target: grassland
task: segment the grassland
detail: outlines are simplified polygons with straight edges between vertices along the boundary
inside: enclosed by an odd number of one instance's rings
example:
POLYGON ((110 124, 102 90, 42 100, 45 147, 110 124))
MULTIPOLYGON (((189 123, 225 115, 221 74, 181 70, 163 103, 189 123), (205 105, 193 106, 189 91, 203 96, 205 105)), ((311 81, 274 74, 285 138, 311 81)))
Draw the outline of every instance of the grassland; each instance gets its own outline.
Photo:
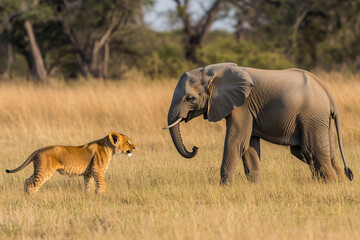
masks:
MULTIPOLYGON (((166 82, 156 81, 152 82, 135 77, 124 81, 101 83, 54 84, 50 86, 38 86, 27 83, 0 83, 0 239, 294 239, 360 239, 360 81, 358 76, 348 76, 338 73, 319 73, 334 95, 341 110, 345 153, 355 176, 354 181, 326 184, 314 182, 307 166, 290 155, 288 148, 262 142, 262 182, 257 184, 247 182, 244 175, 242 164, 238 165, 234 183, 226 187, 219 187, 219 175, 226 122, 211 124, 199 118, 182 126, 184 139, 187 146, 200 146, 198 157, 190 160, 181 158, 173 146, 168 132, 161 129, 166 123, 166 117, 176 80, 166 82), (83 182, 81 177, 66 177, 56 174, 42 187, 36 196, 28 196, 23 193, 23 182, 33 172, 32 165, 17 174, 6 174, 4 170, 18 167, 32 151, 46 145, 79 145, 103 137, 112 130, 124 133, 131 137, 138 148, 131 159, 123 155, 114 155, 106 175, 108 186, 107 193, 101 196, 83 194, 83 182)), ((340 164, 340 155, 338 149, 335 153, 340 164)))

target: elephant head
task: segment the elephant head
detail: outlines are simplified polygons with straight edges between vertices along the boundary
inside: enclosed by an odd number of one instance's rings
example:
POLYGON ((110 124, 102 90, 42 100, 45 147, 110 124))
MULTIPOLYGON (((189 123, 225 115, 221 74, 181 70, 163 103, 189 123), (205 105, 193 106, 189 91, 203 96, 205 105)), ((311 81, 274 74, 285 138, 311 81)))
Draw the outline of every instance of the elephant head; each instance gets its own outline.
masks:
POLYGON ((243 105, 251 90, 253 82, 249 74, 242 68, 233 63, 223 63, 205 66, 207 67, 198 68, 185 72, 180 78, 174 92, 171 105, 168 114, 168 126, 163 129, 169 129, 174 144, 179 153, 186 158, 192 158, 197 154, 198 148, 194 146, 190 153, 183 144, 180 128, 180 122, 184 121, 186 122, 197 116, 203 115, 205 119, 211 122, 216 122, 226 117, 235 108, 243 105))

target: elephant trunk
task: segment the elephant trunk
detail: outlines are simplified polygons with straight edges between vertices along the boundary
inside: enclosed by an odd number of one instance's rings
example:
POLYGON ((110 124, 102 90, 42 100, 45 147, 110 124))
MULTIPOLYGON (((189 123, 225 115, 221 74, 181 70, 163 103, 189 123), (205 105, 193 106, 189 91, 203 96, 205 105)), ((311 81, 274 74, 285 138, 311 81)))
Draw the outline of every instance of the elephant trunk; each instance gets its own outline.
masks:
MULTIPOLYGON (((181 135, 180 126, 180 122, 169 128, 170 134, 174 144, 179 154, 186 158, 191 158, 195 157, 198 151, 198 148, 195 146, 193 147, 191 152, 188 151, 185 146, 182 139, 181 135)), ((176 117, 172 117, 176 114, 172 114, 171 111, 171 107, 168 116, 168 125, 172 125, 177 119, 176 117)))

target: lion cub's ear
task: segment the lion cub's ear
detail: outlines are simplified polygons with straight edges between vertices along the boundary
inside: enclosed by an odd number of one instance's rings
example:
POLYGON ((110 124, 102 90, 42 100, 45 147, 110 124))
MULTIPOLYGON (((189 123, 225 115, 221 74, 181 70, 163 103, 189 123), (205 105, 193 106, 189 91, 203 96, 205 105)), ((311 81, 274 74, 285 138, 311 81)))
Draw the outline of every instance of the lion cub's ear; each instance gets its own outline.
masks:
POLYGON ((119 141, 121 136, 119 136, 121 135, 115 132, 112 132, 109 134, 109 138, 111 142, 113 145, 117 145, 118 141, 119 141))

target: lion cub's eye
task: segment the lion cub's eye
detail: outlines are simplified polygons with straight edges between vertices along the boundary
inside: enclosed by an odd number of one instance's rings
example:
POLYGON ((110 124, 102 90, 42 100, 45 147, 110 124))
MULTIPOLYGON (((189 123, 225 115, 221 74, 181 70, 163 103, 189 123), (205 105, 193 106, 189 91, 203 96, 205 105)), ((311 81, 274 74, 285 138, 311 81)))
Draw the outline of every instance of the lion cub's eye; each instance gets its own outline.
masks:
POLYGON ((186 101, 189 102, 191 102, 195 100, 195 97, 186 97, 186 101))

